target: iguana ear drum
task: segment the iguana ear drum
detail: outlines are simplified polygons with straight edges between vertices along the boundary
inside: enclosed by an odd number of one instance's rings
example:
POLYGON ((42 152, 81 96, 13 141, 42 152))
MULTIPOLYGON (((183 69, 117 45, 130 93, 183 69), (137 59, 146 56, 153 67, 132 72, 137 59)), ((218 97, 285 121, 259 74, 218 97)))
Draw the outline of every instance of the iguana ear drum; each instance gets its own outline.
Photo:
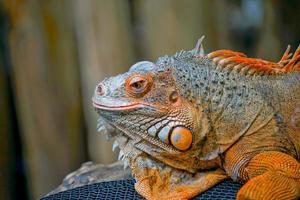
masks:
POLYGON ((189 129, 181 126, 178 126, 173 129, 171 133, 170 140, 172 145, 179 150, 183 150, 182 151, 189 149, 191 147, 193 138, 192 133, 189 129))

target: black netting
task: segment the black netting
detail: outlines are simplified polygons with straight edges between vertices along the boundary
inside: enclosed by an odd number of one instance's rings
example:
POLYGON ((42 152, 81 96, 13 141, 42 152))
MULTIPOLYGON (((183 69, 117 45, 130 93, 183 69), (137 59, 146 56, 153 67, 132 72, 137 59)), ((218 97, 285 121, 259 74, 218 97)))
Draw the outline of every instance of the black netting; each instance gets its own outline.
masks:
MULTIPOLYGON (((42 198, 42 200, 63 200, 67 199, 69 200, 92 199, 90 200, 99 199, 108 199, 108 200, 112 199, 116 200, 131 199, 143 199, 134 189, 134 180, 120 180, 118 181, 102 182, 100 183, 92 184, 81 187, 79 187, 55 194, 42 198)), ((207 191, 198 196, 199 197, 194 198, 195 200, 212 199, 224 200, 235 199, 236 194, 241 185, 230 180, 226 180, 207 191)))

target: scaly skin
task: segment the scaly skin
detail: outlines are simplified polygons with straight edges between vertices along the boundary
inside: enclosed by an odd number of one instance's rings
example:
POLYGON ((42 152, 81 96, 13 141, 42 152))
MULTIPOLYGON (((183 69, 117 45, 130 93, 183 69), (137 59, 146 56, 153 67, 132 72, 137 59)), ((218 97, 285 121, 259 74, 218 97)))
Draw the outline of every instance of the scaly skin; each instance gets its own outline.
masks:
POLYGON ((109 135, 116 136, 115 146, 119 146, 121 150, 120 158, 125 158, 125 164, 130 166, 137 182, 134 186, 138 192, 147 199, 189 199, 208 189, 228 177, 245 184, 238 193, 237 199, 296 199, 300 197, 300 74, 300 46, 291 58, 288 47, 281 60, 277 63, 247 57, 242 53, 225 50, 216 51, 205 55, 201 43, 203 37, 192 51, 183 51, 170 57, 166 56, 153 63, 144 61, 133 65, 128 72, 105 80, 96 87, 93 104, 100 117, 100 129, 109 129, 109 135))

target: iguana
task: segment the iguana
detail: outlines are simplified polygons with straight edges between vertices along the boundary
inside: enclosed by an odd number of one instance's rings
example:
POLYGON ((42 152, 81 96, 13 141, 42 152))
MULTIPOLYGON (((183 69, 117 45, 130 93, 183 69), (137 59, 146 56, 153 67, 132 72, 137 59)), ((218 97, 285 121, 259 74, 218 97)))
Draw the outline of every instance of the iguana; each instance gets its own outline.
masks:
POLYGON ((113 77, 107 78, 97 85, 93 99, 93 105, 100 116, 99 127, 109 129, 109 135, 117 137, 113 147, 119 146, 121 150, 118 158, 125 158, 125 164, 129 164, 136 181, 135 188, 137 192, 147 199, 189 199, 197 195, 229 177, 236 181, 244 184, 237 194, 237 199, 298 199, 300 194, 300 45, 292 56, 289 46, 281 59, 278 63, 248 57, 242 53, 229 50, 220 50, 205 54, 202 45, 203 36, 192 51, 182 51, 172 56, 165 56, 158 59, 155 63, 147 61, 139 62, 130 67, 129 72, 113 77))

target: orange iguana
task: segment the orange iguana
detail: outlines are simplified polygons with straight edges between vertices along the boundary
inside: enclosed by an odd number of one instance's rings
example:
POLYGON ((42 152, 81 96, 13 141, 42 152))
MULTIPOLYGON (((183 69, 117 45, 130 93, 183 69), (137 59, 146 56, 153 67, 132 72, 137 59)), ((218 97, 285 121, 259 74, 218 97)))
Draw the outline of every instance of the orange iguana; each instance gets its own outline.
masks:
POLYGON ((129 164, 136 181, 135 190, 147 199, 188 199, 193 197, 229 177, 244 184, 237 195, 237 199, 298 199, 300 194, 300 45, 293 55, 289 53, 289 47, 279 62, 275 63, 259 59, 249 58, 242 53, 226 50, 219 50, 205 55, 201 43, 202 37, 192 51, 182 51, 172 56, 167 56, 160 58, 154 63, 146 61, 135 63, 127 73, 106 79, 97 86, 93 100, 93 105, 100 116, 100 127, 110 129, 110 135, 117 137, 113 147, 119 146, 121 150, 119 157, 125 158, 125 164, 129 164))

